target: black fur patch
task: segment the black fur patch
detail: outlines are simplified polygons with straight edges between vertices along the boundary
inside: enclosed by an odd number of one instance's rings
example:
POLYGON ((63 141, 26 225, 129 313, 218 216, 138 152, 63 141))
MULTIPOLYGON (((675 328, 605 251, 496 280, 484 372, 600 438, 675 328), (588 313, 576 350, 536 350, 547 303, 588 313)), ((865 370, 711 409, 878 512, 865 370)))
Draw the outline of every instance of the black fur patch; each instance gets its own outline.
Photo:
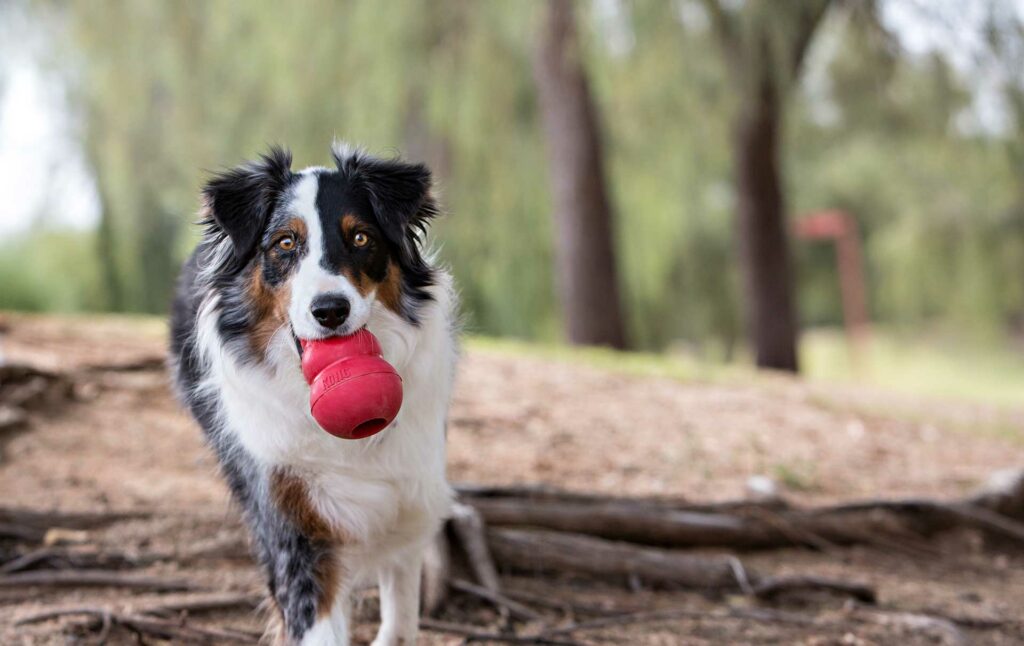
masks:
POLYGON ((321 172, 317 174, 318 186, 316 205, 323 234, 323 253, 321 263, 326 270, 336 273, 347 270, 353 273, 362 273, 375 282, 382 282, 386 276, 389 256, 397 256, 399 250, 384 234, 370 205, 367 194, 356 185, 346 176, 336 172, 321 172), (346 216, 355 218, 359 223, 359 227, 368 233, 371 242, 365 247, 357 247, 343 235, 343 220, 346 216))
POLYGON ((203 191, 208 209, 207 232, 214 237, 226 235, 230 238, 235 262, 229 269, 238 271, 249 262, 271 216, 294 177, 290 169, 292 159, 290 153, 278 147, 273 147, 258 160, 223 172, 210 179, 203 191))
POLYGON ((424 165, 395 160, 378 159, 357 152, 341 156, 336 151, 334 155, 339 175, 355 193, 362 191, 380 228, 395 251, 395 258, 401 272, 402 294, 402 315, 413 324, 418 322, 418 307, 431 298, 426 289, 435 283, 434 271, 422 256, 420 244, 429 222, 439 214, 438 206, 431 193, 432 178, 429 169, 424 165))

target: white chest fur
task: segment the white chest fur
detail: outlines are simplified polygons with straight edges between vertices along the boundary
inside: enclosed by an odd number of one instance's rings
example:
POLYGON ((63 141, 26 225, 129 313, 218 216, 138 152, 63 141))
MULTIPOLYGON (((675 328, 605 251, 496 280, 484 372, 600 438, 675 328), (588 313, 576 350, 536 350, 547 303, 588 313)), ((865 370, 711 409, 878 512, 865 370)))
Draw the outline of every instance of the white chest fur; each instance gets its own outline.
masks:
POLYGON ((216 302, 206 303, 198 319, 199 347, 208 367, 208 376, 200 387, 220 397, 223 432, 232 433, 263 468, 290 467, 308 482, 311 501, 325 518, 358 542, 392 540, 400 544, 423 537, 447 511, 451 493, 445 481, 445 426, 457 351, 453 333, 454 299, 449 276, 440 273, 438 284, 430 289, 434 300, 421 307, 421 324, 414 327, 378 304, 374 304, 368 327, 380 341, 386 359, 395 366, 403 380, 403 405, 397 418, 387 429, 368 439, 351 441, 333 437, 321 430, 309 413, 309 391, 299 369, 299 359, 289 332, 282 328, 268 346, 268 361, 262 366, 245 365, 233 358, 219 339, 216 329, 216 302))

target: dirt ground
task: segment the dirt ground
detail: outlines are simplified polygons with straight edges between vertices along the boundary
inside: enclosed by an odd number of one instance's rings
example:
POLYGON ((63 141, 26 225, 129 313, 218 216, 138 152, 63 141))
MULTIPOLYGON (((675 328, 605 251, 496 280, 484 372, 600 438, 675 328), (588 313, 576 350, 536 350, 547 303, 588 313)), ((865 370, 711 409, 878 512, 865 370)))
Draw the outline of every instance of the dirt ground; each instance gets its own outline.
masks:
MULTIPOLYGON (((809 504, 878 496, 960 496, 978 486, 995 470, 1024 466, 1024 411, 960 402, 920 400, 859 388, 830 386, 777 377, 733 378, 704 383, 623 374, 582 364, 494 351, 470 350, 461 364, 449 431, 449 478, 472 483, 545 483, 564 488, 620 494, 668 494, 703 501, 743 498, 747 477, 765 474, 778 482, 788 500, 809 504)), ((617 609, 692 609, 696 616, 574 633, 576 643, 645 644, 923 644, 956 642, 946 623, 923 616, 952 618, 971 643, 998 644, 1024 643, 1024 552, 986 546, 979 536, 967 531, 944 536, 922 551, 853 547, 817 552, 798 548, 742 554, 746 564, 773 573, 806 572, 868 582, 879 590, 881 611, 866 614, 850 608, 842 599, 818 595, 785 599, 764 608, 800 614, 801 621, 723 616, 728 608, 758 609, 742 597, 713 597, 693 591, 649 589, 642 581, 622 582, 507 574, 504 586, 572 604, 617 609)), ((0 437, 0 486, 4 506, 67 511, 144 509, 150 516, 87 532, 88 543, 131 551, 179 551, 239 536, 238 521, 197 428, 170 397, 165 373, 154 370, 125 372, 99 371, 77 385, 75 400, 49 413, 33 416, 27 429, 0 437)), ((0 314, 0 358, 63 370, 138 360, 163 351, 163 327, 145 318, 62 319, 0 314)), ((105 588, 0 588, 0 644, 88 643, 89 638, 68 628, 74 617, 16 627, 15 621, 44 606, 138 603, 167 596, 105 588)), ((261 582, 253 564, 243 559, 209 558, 187 565, 158 561, 140 571, 184 577, 213 589, 260 592, 261 582)), ((469 623, 494 621, 494 614, 472 598, 455 596, 441 619, 469 623)), ((256 631, 263 626, 254 612, 237 610, 204 614, 196 623, 256 631)), ((360 644, 372 639, 376 621, 372 595, 362 606, 356 636, 360 644)), ((423 644, 459 644, 463 637, 425 631, 423 644)), ((137 643, 132 633, 116 627, 108 643, 137 643)))

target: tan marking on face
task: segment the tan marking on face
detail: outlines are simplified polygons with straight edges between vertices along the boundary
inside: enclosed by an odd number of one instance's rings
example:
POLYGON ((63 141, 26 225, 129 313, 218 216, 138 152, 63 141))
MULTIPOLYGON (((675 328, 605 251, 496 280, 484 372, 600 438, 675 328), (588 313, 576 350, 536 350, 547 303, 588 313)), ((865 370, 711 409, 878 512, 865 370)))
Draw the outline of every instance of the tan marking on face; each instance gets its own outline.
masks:
MULTIPOLYGON (((277 468, 273 471, 271 477, 271 495, 278 508, 305 536, 311 540, 340 546, 346 542, 344 534, 334 528, 317 512, 311 501, 307 484, 305 480, 288 469, 277 468)), ((314 567, 314 573, 318 586, 317 612, 320 617, 330 612, 342 578, 342 568, 336 553, 337 548, 329 548, 321 553, 314 567)))
POLYGON ((305 241, 308 237, 308 231, 306 222, 303 218, 297 217, 292 217, 282 229, 282 231, 289 231, 293 233, 297 240, 295 241, 300 242, 305 241))
POLYGON ((358 229, 360 225, 360 220, 354 215, 350 214, 346 214, 342 216, 340 224, 343 236, 346 241, 351 241, 357 228, 358 229))
POLYGON ((276 332, 287 323, 287 313, 290 300, 290 290, 288 281, 276 287, 268 286, 263 279, 263 272, 261 267, 255 266, 249 284, 249 295, 256 314, 256 322, 253 327, 250 336, 250 344, 254 352, 260 355, 264 355, 271 340, 276 332))
POLYGON ((341 273, 353 286, 362 297, 366 298, 370 293, 374 287, 374 283, 361 273, 350 268, 342 268, 341 273))
MULTIPOLYGON (((257 320, 253 328, 250 339, 252 350, 260 355, 264 355, 274 334, 287 323, 287 313, 290 301, 290 281, 286 281, 280 285, 273 287, 264 282, 262 268, 258 265, 254 267, 249 286, 249 296, 254 304, 257 320)), ((292 218, 282 230, 292 232, 298 240, 305 240, 307 233, 306 222, 300 218, 292 218)))
POLYGON ((387 273, 385 279, 377 288, 377 295, 382 304, 389 309, 397 314, 401 311, 401 270, 393 261, 389 261, 387 273))
MULTIPOLYGON (((341 268, 340 272, 365 299, 373 288, 372 282, 360 273, 349 268, 341 268)), ((351 214, 346 214, 341 217, 340 225, 343 237, 346 242, 350 244, 357 230, 360 226, 360 220, 355 216, 351 214)))

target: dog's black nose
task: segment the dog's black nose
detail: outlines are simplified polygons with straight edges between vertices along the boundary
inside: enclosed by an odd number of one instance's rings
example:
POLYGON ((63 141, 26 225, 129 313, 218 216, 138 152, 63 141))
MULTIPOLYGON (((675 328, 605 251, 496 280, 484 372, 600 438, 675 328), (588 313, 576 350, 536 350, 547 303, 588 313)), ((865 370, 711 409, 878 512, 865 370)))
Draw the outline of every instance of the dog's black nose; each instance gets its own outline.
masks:
POLYGON ((330 329, 335 329, 341 326, 346 320, 350 311, 350 302, 346 297, 339 295, 331 294, 327 294, 316 297, 313 301, 311 307, 311 312, 314 318, 324 327, 330 329))

